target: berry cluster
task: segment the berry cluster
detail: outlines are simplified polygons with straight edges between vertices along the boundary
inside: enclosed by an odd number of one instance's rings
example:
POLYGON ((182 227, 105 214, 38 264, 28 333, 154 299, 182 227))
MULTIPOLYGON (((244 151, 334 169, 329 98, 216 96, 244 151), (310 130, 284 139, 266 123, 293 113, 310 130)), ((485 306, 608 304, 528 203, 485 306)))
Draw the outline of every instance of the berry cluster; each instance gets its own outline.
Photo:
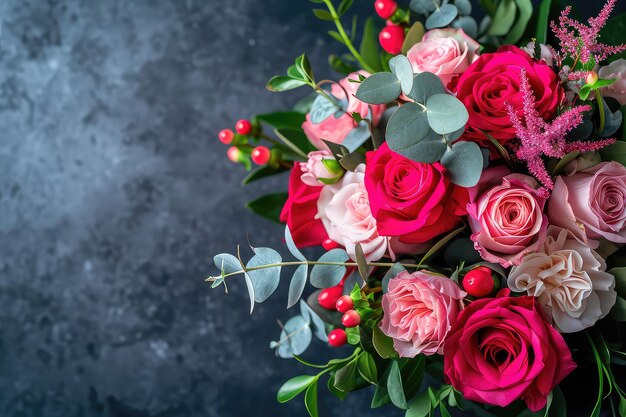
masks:
MULTIPOLYGON (((343 314, 341 321, 343 326, 347 328, 352 328, 358 326, 361 322, 361 316, 354 308, 355 304, 350 295, 343 295, 345 277, 338 285, 322 290, 318 296, 318 302, 320 306, 328 310, 337 311, 343 314)), ((344 329, 337 328, 330 332, 328 336, 328 341, 331 347, 341 347, 347 343, 347 335, 344 329)))
POLYGON ((234 163, 241 163, 249 166, 249 160, 258 165, 265 165, 278 159, 277 152, 274 152, 265 146, 254 146, 250 144, 250 138, 257 140, 262 137, 259 124, 255 125, 249 120, 243 119, 237 122, 235 126, 235 131, 228 129, 221 130, 218 134, 218 138, 224 145, 231 145, 227 152, 228 158, 234 163))
POLYGON ((387 21, 386 27, 382 29, 379 35, 379 41, 383 49, 390 54, 396 55, 400 53, 405 37, 405 26, 407 13, 399 8, 395 0, 376 0, 374 4, 375 11, 379 16, 387 21))

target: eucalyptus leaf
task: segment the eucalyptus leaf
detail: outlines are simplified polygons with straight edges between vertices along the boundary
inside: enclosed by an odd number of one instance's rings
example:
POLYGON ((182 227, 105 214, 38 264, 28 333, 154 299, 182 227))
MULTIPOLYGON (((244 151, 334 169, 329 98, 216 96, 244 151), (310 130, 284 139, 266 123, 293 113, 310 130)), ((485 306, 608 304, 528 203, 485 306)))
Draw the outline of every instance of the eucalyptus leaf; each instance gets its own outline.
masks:
POLYGON ((433 0, 411 0, 410 5, 411 10, 418 14, 427 15, 436 10, 437 6, 433 0))
POLYGON ((457 8, 460 15, 463 16, 468 16, 471 14, 472 10, 472 6, 470 1, 468 0, 454 0, 454 3, 457 8))
POLYGON ((444 154, 440 162, 448 171, 452 182, 463 187, 474 187, 478 182, 482 173, 483 163, 483 157, 479 146, 473 142, 462 141, 454 144, 444 154))
POLYGON ((413 85, 413 71, 412 66, 410 62, 406 56, 399 54, 391 59, 389 62, 389 65, 392 72, 400 80, 401 88, 402 92, 407 95, 411 92, 413 85))
POLYGON ((294 273, 291 279, 289 289, 288 300, 288 304, 287 308, 291 308, 293 306, 299 301, 302 296, 304 289, 306 285, 308 269, 308 264, 303 264, 298 267, 294 273))
POLYGON ((407 95, 418 103, 425 104, 430 97, 436 94, 445 94, 446 91, 440 78, 435 74, 428 72, 423 72, 415 75, 412 91, 407 95))
POLYGON ((222 253, 214 256, 213 260, 216 267, 222 271, 227 274, 242 271, 243 269, 239 260, 235 256, 226 253, 222 253))
POLYGON ((451 25, 454 28, 458 28, 462 29, 467 35, 473 38, 478 38, 478 25, 476 21, 473 17, 469 16, 463 16, 454 20, 451 25))
POLYGON ((247 273, 244 273, 244 279, 248 293, 250 301, 250 314, 252 314, 254 307, 255 297, 254 290, 254 286, 250 277, 247 273))
POLYGON ((307 322, 309 322, 313 324, 315 336, 320 340, 324 342, 328 341, 324 322, 316 312, 302 299, 300 302, 300 308, 301 314, 307 322))
POLYGON ((356 93, 356 97, 363 102, 371 104, 386 104, 397 99, 401 92, 401 82, 395 74, 388 72, 378 72, 380 73, 375 73, 366 78, 359 86, 356 93))
POLYGON ((403 409, 408 409, 407 401, 405 396, 402 382, 402 378, 399 366, 397 361, 392 361, 390 372, 388 376, 387 383, 387 390, 392 403, 397 407, 403 409))
POLYGON ((342 143, 350 152, 354 152, 364 143, 371 137, 371 133, 370 128, 368 123, 362 120, 357 126, 350 131, 342 143))
POLYGON ((336 100, 331 97, 329 100, 325 95, 319 94, 314 101, 309 114, 310 115, 310 119, 313 124, 320 124, 341 109, 340 105, 336 100))
POLYGON ((291 233, 287 225, 285 228, 285 239, 286 245, 291 254, 297 259, 304 262, 308 260, 306 258, 297 247, 294 241, 291 233))
POLYGON ((446 142, 443 136, 436 133, 432 130, 430 128, 428 134, 421 141, 402 149, 394 150, 398 153, 412 160, 423 163, 433 163, 439 161, 445 152, 447 148, 446 142))
POLYGON ((299 394, 307 389, 311 385, 317 382, 317 377, 308 375, 300 375, 292 378, 285 382, 280 388, 277 395, 277 401, 280 403, 285 403, 296 397, 299 394))
POLYGON ((428 98, 426 103, 428 122, 430 126, 436 133, 443 134, 451 133, 463 128, 469 119, 469 115, 464 104, 454 96, 446 94, 435 94, 428 98))
POLYGON ((368 271, 367 261, 361 245, 358 241, 355 246, 355 255, 357 263, 359 273, 364 281, 367 281, 368 271))
POLYGON ((425 138, 430 131, 426 111, 416 103, 409 102, 403 105, 396 110, 391 117, 387 125, 386 132, 386 137, 388 145, 392 150, 401 153, 425 138))
POLYGON ((619 109, 613 113, 603 98, 604 104, 604 112, 605 120, 604 129, 598 133, 599 136, 605 138, 609 137, 615 134, 619 129, 622 125, 622 113, 619 109))
POLYGON ((303 316, 299 315, 290 319, 285 323, 284 328, 280 335, 280 339, 277 343, 277 355, 283 358, 290 358, 296 355, 300 355, 307 349, 311 342, 312 338, 312 334, 309 321, 308 323, 303 316))
MULTIPOLYGON (((343 265, 331 265, 315 264, 311 271, 310 281, 313 286, 317 288, 326 288, 334 286, 338 284, 346 273, 346 267, 343 265)), ((337 248, 326 253, 319 258, 318 262, 323 262, 343 264, 349 259, 349 257, 345 250, 337 248)))
POLYGON ((389 281, 394 278, 401 272, 406 271, 405 267, 401 263, 397 262, 387 271, 382 280, 381 286, 382 286, 383 293, 387 293, 388 289, 389 281))
POLYGON ((281 263, 282 260, 280 254, 271 248, 254 248, 255 255, 249 261, 246 266, 247 272, 253 282, 255 295, 255 302, 261 303, 268 299, 278 287, 280 280, 280 276, 281 266, 276 266, 262 269, 250 270, 252 268, 281 263))
POLYGON ((457 7, 451 4, 446 4, 441 7, 429 16, 426 20, 425 25, 426 29, 441 28, 447 26, 457 17, 458 13, 457 7))

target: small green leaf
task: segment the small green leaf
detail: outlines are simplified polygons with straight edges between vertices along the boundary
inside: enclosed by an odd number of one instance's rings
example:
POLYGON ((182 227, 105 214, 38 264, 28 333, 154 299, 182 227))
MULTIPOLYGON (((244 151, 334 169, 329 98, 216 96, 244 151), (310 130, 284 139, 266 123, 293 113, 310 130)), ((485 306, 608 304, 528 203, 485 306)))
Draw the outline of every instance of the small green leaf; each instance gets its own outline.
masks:
POLYGON ((404 359, 403 358, 404 364, 401 368, 402 380, 404 381, 403 386, 406 399, 413 398, 420 388, 423 378, 425 370, 425 359, 423 355, 420 355, 414 358, 404 359))
POLYGON ((439 134, 448 134, 464 128, 469 118, 469 115, 464 104, 454 96, 446 94, 435 94, 428 98, 426 103, 428 122, 433 131, 439 134))
POLYGON ((547 40, 549 17, 552 0, 542 0, 539 7, 536 30, 536 43, 541 44, 546 44, 547 40))
POLYGON ((313 14, 319 19, 325 21, 333 21, 333 18, 329 11, 328 11, 324 9, 313 9, 313 14))
POLYGON ((334 386, 335 380, 334 376, 332 376, 328 379, 327 383, 327 386, 328 390, 340 400, 343 401, 346 397, 348 393, 339 390, 334 386))
POLYGON ((346 75, 350 74, 358 70, 356 67, 346 62, 342 59, 336 55, 332 54, 329 57, 329 63, 334 70, 341 74, 346 75))
POLYGON ((397 361, 393 361, 391 364, 391 369, 387 381, 387 390, 392 403, 397 407, 403 409, 408 409, 408 405, 405 396, 402 382, 402 378, 399 366, 397 361))
POLYGON ((481 176, 483 168, 483 156, 479 146, 473 142, 462 141, 456 143, 444 153, 441 159, 441 163, 448 171, 450 179, 452 182, 463 187, 472 187, 477 184, 481 176))
POLYGON ((388 72, 379 72, 371 75, 364 80, 359 86, 356 93, 356 97, 363 102, 371 104, 385 104, 393 101, 397 99, 401 92, 401 82, 396 75, 388 72))
POLYGON ((359 273, 364 281, 366 281, 368 276, 368 270, 367 261, 364 254, 361 244, 357 242, 355 246, 355 255, 359 273))
POLYGON ((305 53, 296 58, 295 63, 296 67, 305 80, 313 81, 314 77, 313 76, 311 65, 305 53))
POLYGON ((307 85, 305 81, 298 80, 285 76, 275 76, 270 79, 267 84, 266 87, 269 91, 278 92, 286 91, 301 87, 302 86, 307 85))
POLYGON ((318 408, 317 382, 309 385, 306 391, 305 396, 305 405, 308 412, 311 417, 319 417, 318 408))
POLYGON ((354 389, 356 385, 356 381, 357 365, 356 360, 352 360, 345 365, 341 368, 335 373, 335 380, 334 387, 343 392, 348 392, 354 389))
POLYGON ((284 403, 289 401, 308 388, 308 387, 317 382, 317 376, 301 375, 290 379, 281 386, 278 392, 277 397, 277 401, 280 403, 284 403))
POLYGON ((394 358, 398 356, 393 346, 393 339, 385 335, 377 325, 373 330, 372 341, 375 349, 380 356, 385 359, 394 358))
POLYGON ((353 3, 353 0, 342 0, 342 1, 337 9, 339 16, 341 16, 347 12, 351 7, 353 3))
POLYGON ((313 286, 317 288, 326 288, 334 286, 338 284, 346 273, 346 268, 343 264, 349 259, 349 257, 345 250, 337 248, 330 251, 321 256, 318 261, 324 263, 334 263, 330 265, 318 264, 314 265, 311 271, 310 281, 313 286))
POLYGON ((368 352, 363 352, 358 359, 358 368, 359 372, 364 379, 374 385, 377 385, 378 381, 378 374, 376 364, 374 359, 372 355, 368 352))
POLYGON ((406 56, 399 54, 391 59, 389 62, 389 65, 392 72, 400 81, 402 93, 409 95, 411 91, 413 86, 413 71, 412 66, 410 62, 406 56))
POLYGON ((288 168, 281 165, 274 167, 269 165, 265 165, 257 168, 250 172, 242 181, 242 185, 246 185, 257 180, 284 172, 288 170, 288 168))
POLYGON ((246 206, 255 213, 273 222, 280 223, 280 213, 288 197, 288 193, 275 193, 263 196, 247 203, 246 206))
POLYGON ((350 328, 346 329, 347 340, 348 344, 353 345, 358 345, 360 342, 360 332, 358 327, 354 327, 350 328))
POLYGON ((426 417, 432 414, 433 409, 432 408, 430 397, 427 391, 426 391, 417 396, 409 403, 409 407, 404 417, 426 417))
POLYGON ((305 114, 299 112, 293 111, 284 111, 282 112, 277 112, 261 114, 256 116, 256 120, 257 119, 277 129, 285 129, 283 128, 292 129, 300 129, 302 124, 306 119, 305 114))
POLYGON ((431 247, 429 251, 425 254, 423 256, 419 262, 419 265, 421 265, 434 254, 442 248, 455 237, 465 229, 465 226, 462 226, 457 229, 451 232, 431 247))
POLYGON ((378 31, 376 27, 376 22, 373 17, 369 17, 364 24, 363 34, 359 50, 359 52, 363 59, 375 72, 382 71, 382 67, 380 57, 380 53, 378 35, 378 31))
POLYGON ((410 48, 421 41, 425 33, 425 29, 422 23, 418 21, 411 27, 405 37, 405 39, 402 45, 402 49, 401 51, 403 55, 406 55, 410 48))
POLYGON ((498 5, 490 25, 487 34, 495 36, 505 36, 514 25, 517 9, 517 7, 514 0, 501 0, 498 5))
POLYGON ((314 148, 309 141, 302 129, 275 129, 274 133, 288 149, 305 159, 307 158, 307 154, 314 148))

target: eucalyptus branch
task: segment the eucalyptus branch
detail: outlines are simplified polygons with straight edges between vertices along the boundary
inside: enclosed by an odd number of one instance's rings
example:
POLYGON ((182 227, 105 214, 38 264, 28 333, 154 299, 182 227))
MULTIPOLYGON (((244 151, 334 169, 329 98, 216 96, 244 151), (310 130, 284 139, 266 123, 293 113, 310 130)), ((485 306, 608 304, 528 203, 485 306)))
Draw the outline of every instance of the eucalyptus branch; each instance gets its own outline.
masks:
POLYGON ((341 37, 344 43, 353 56, 358 61, 362 68, 370 73, 376 72, 373 68, 368 65, 360 54, 353 45, 352 41, 345 31, 344 27, 340 20, 340 18, 335 8, 330 0, 323 0, 329 11, 336 26, 337 30, 341 37))

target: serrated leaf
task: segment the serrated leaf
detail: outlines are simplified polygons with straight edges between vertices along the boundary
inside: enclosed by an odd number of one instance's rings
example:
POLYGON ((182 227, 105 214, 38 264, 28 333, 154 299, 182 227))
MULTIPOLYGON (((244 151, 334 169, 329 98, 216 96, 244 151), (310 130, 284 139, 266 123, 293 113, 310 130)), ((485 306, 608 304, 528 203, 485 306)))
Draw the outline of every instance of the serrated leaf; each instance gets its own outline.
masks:
POLYGON ((279 253, 270 248, 254 248, 255 255, 248 262, 246 266, 247 272, 253 282, 255 297, 255 302, 261 303, 268 299, 279 286, 281 266, 277 266, 253 270, 249 269, 268 265, 281 263, 282 259, 279 253))
POLYGON ((337 263, 337 265, 329 265, 317 264, 312 267, 310 281, 312 285, 317 288, 326 288, 334 286, 338 284, 346 273, 346 268, 343 264, 349 259, 349 257, 345 250, 337 248, 330 251, 320 257, 318 261, 319 262, 337 263))
POLYGON ((483 157, 479 146, 475 143, 462 141, 456 143, 446 150, 440 161, 443 166, 448 170, 448 174, 452 182, 463 187, 472 187, 477 184, 481 176, 483 168, 483 157))
POLYGON ((298 267, 294 273, 292 277, 290 282, 288 300, 288 304, 287 308, 291 308, 293 306, 299 301, 302 296, 306 283, 307 279, 308 265, 304 264, 298 267))
POLYGON ((399 54, 394 57, 389 61, 389 65, 392 72, 400 81, 401 87, 403 93, 408 95, 411 91, 413 86, 413 70, 410 62, 406 56, 399 54))
POLYGON ((407 401, 405 397, 400 370, 399 366, 397 361, 392 361, 390 372, 387 381, 387 391, 392 403, 397 407, 403 409, 407 409, 408 407, 407 401))
POLYGON ((458 8, 451 4, 445 4, 433 13, 429 15, 426 20, 425 25, 426 29, 441 28, 447 26, 457 17, 458 13, 458 8))
POLYGON ((425 104, 430 97, 436 94, 445 94, 445 89, 440 78, 434 74, 429 72, 423 72, 418 74, 414 78, 413 87, 408 96, 418 103, 425 104))
POLYGON ((268 82, 266 87, 269 91, 278 92, 286 91, 301 87, 307 85, 305 81, 295 79, 285 76, 273 76, 268 82))
POLYGON ((317 376, 301 375, 292 378, 285 382, 280 388, 277 394, 277 401, 280 403, 285 403, 289 401, 305 390, 311 385, 317 382, 317 376))
POLYGON ((359 86, 356 93, 356 97, 363 102, 371 104, 385 104, 393 101, 397 99, 401 92, 401 82, 396 75, 389 72, 379 72, 371 75, 364 80, 359 86))
POLYGON ((446 94, 435 94, 428 98, 426 103, 428 122, 433 131, 439 134, 448 134, 464 128, 469 118, 468 112, 464 104, 454 96, 446 94))

